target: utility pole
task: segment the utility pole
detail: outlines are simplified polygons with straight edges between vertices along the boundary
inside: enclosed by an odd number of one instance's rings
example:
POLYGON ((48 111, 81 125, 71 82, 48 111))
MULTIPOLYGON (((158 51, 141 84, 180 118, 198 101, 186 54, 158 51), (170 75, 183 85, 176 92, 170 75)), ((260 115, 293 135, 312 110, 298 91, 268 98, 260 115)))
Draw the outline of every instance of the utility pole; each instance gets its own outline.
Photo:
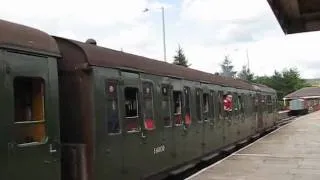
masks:
POLYGON ((163 49, 164 57, 164 61, 167 62, 166 57, 166 43, 165 30, 165 26, 164 11, 164 7, 161 7, 162 13, 162 25, 163 29, 162 27, 163 33, 163 49))
POLYGON ((250 66, 249 62, 250 63, 248 52, 248 48, 246 49, 247 63, 247 69, 249 70, 250 69, 249 64, 250 66))
MULTIPOLYGON (((161 9, 162 17, 162 27, 163 43, 163 54, 164 62, 167 62, 166 55, 166 40, 165 25, 165 19, 164 12, 164 8, 162 5, 161 9)), ((142 12, 147 12, 150 10, 147 8, 142 12)))

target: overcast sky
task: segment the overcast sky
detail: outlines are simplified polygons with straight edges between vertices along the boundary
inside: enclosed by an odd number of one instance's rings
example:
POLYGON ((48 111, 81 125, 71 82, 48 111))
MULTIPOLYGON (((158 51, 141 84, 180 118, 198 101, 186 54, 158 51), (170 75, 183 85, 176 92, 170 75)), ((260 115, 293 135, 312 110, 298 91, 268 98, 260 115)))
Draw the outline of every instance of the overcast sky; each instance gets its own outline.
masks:
POLYGON ((193 68, 212 73, 220 71, 220 66, 225 54, 229 55, 235 66, 235 70, 239 71, 243 65, 247 64, 246 50, 248 50, 250 68, 256 75, 271 75, 275 70, 280 70, 284 68, 297 67, 304 78, 320 78, 320 49, 320 33, 316 32, 291 35, 284 35, 266 0, 158 0, 92 0, 88 1, 74 0, 49 0, 11 0, 0 3, 0 18, 6 20, 38 28, 50 34, 84 41, 88 38, 95 38, 98 45, 127 52, 162 60, 163 56, 161 12, 158 8, 164 5, 165 9, 167 52, 167 59, 171 62, 179 43, 180 44, 193 68), (144 8, 150 8, 149 12, 143 13, 144 8))

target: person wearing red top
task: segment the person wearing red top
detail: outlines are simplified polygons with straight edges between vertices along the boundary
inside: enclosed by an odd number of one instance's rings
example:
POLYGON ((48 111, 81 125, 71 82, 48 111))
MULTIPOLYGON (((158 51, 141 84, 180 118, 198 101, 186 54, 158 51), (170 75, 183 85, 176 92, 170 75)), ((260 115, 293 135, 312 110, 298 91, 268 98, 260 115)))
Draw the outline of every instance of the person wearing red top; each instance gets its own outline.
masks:
POLYGON ((227 95, 225 99, 224 100, 224 110, 230 112, 232 111, 232 96, 231 95, 227 95))

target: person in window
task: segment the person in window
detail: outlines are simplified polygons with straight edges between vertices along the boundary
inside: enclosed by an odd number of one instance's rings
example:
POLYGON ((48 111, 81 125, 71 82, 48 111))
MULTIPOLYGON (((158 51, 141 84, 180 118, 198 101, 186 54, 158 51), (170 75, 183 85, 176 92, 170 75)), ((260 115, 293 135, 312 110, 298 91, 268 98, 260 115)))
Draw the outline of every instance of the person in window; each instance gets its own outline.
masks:
POLYGON ((176 114, 181 114, 181 106, 179 104, 176 108, 176 114))
POLYGON ((176 124, 181 124, 182 122, 181 111, 181 107, 179 104, 176 108, 176 114, 175 112, 176 117, 175 118, 176 124))
POLYGON ((119 116, 118 118, 117 104, 115 100, 112 100, 111 107, 110 117, 109 117, 110 119, 108 121, 108 128, 109 128, 108 132, 111 133, 118 133, 120 131, 119 116))
POLYGON ((232 96, 231 95, 227 95, 224 99, 224 110, 228 112, 231 112, 232 110, 232 96))
POLYGON ((153 130, 155 127, 155 125, 153 119, 151 117, 147 117, 145 112, 144 114, 144 123, 145 129, 149 130, 153 130))
POLYGON ((191 120, 190 113, 187 112, 185 116, 185 123, 188 127, 191 123, 191 120))

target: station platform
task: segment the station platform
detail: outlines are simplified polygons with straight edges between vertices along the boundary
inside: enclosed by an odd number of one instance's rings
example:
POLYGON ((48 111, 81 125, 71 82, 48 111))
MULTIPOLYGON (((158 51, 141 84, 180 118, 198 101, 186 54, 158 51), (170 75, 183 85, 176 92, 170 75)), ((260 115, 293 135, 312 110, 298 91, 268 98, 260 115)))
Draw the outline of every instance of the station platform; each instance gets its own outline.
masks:
POLYGON ((245 147, 225 158, 189 177, 187 180, 320 180, 320 110, 307 115, 299 117, 294 120, 290 123, 283 126, 261 138, 248 146, 245 147))

